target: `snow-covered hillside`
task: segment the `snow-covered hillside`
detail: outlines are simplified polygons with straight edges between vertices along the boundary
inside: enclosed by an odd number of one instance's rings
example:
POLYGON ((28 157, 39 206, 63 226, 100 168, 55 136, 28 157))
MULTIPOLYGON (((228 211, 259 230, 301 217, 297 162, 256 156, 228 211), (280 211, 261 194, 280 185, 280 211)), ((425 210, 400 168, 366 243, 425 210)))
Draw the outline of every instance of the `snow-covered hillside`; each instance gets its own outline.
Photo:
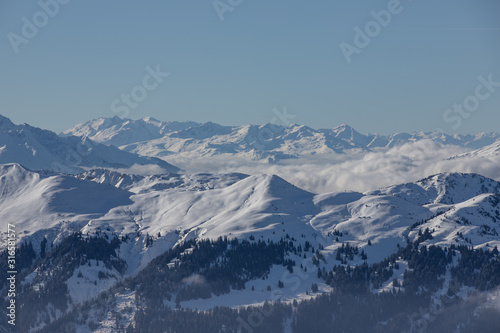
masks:
POLYGON ((435 204, 454 204, 465 201, 480 194, 489 193, 500 194, 500 183, 482 176, 476 174, 444 173, 426 178, 413 183, 392 186, 367 193, 371 195, 378 195, 385 194, 399 197, 418 205, 435 204))
MULTIPOLYGON (((56 241, 62 237, 79 230, 91 220, 105 215, 114 207, 133 204, 129 197, 133 193, 108 185, 103 185, 80 180, 72 176, 48 172, 34 172, 26 169, 18 164, 2 164, 0 168, 0 226, 6 230, 9 223, 15 225, 19 242, 28 237, 33 237, 35 247, 39 248, 40 241, 43 237, 40 231, 50 239, 56 241)), ((5 232, 1 238, 6 237, 5 232)))
POLYGON ((69 173, 77 173, 92 168, 100 167, 120 169, 127 169, 133 166, 147 166, 161 172, 177 172, 178 168, 160 159, 142 156, 120 150, 113 146, 109 146, 90 140, 85 137, 68 136, 62 137, 50 131, 33 127, 27 124, 15 125, 7 118, 0 115, 0 163, 18 163, 32 169, 43 169, 69 173))

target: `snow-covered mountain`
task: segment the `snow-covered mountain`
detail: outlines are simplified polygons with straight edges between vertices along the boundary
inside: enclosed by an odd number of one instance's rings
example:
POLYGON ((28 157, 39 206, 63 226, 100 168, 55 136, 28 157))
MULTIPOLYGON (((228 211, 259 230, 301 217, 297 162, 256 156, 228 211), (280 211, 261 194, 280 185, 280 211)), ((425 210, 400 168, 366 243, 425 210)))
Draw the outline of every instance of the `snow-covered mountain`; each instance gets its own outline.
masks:
MULTIPOLYGON (((167 259, 167 267, 176 267, 192 249, 191 245, 184 249, 182 244, 207 239, 219 242, 225 237, 263 244, 285 244, 290 247, 278 261, 284 264, 270 266, 268 273, 256 278, 250 270, 243 275, 249 288, 229 290, 219 295, 209 296, 209 300, 186 297, 181 307, 209 310, 216 306, 238 307, 259 304, 271 299, 286 302, 311 298, 309 291, 314 283, 322 291, 332 291, 317 271, 324 267, 330 269, 344 251, 356 251, 342 256, 341 261, 346 267, 380 262, 411 242, 446 247, 464 245, 480 248, 492 248, 500 245, 499 228, 500 183, 478 175, 453 173, 435 175, 419 181, 367 192, 342 192, 315 194, 303 190, 274 175, 213 174, 136 176, 101 169, 88 171, 74 176, 45 171, 31 171, 18 164, 5 164, 0 167, 0 227, 7 231, 9 224, 15 224, 18 244, 32 244, 36 256, 43 256, 51 249, 53 258, 30 271, 24 269, 19 282, 34 290, 47 286, 58 289, 50 281, 57 278, 58 284, 64 284, 68 290, 59 301, 69 311, 128 278, 139 276, 142 283, 160 269, 156 258, 170 258, 169 251, 182 248, 178 259, 167 259), (73 242, 84 250, 90 242, 102 248, 96 255, 88 248, 82 257, 66 253, 73 242), (269 290, 267 286, 279 282, 284 285, 277 290, 269 290), (295 269, 300 273, 292 279, 288 274, 295 269), (72 268, 65 273, 64 265, 72 268)), ((132 301, 137 290, 128 288, 113 292, 115 312, 125 305, 133 310, 138 305, 132 301)), ((54 311, 49 303, 39 310, 35 324, 39 329, 62 314, 54 311)), ((134 320, 132 315, 120 318, 128 325, 134 320)), ((393 287, 391 280, 373 289, 393 287)), ((403 280, 403 270, 397 270, 394 276, 403 280)), ((165 304, 175 308, 174 301, 165 299, 165 304)), ((190 282, 202 279, 196 276, 189 276, 190 282)), ((95 315, 101 322, 104 312, 95 315)), ((401 259, 400 264, 404 267, 409 264, 401 259)))
POLYGON ((0 163, 18 163, 30 169, 44 169, 69 173, 78 173, 91 168, 102 167, 107 168, 126 169, 136 165, 142 166, 151 165, 164 172, 177 172, 178 168, 160 159, 142 156, 120 150, 113 146, 108 146, 91 140, 85 137, 70 136, 62 137, 50 131, 34 127, 27 124, 18 125, 14 124, 7 118, 0 115, 0 163))
MULTIPOLYGON (((155 235, 182 234, 177 239, 212 238, 231 235, 239 238, 258 237, 278 239, 287 234, 298 239, 306 235, 313 242, 333 251, 339 245, 334 234, 344 231, 345 235, 341 240, 356 243, 363 247, 370 238, 374 250, 380 242, 381 249, 376 258, 388 256, 407 236, 411 226, 438 216, 451 221, 462 221, 457 216, 466 209, 474 211, 478 218, 468 218, 469 225, 480 228, 486 217, 496 223, 497 198, 500 194, 500 183, 478 175, 452 173, 436 175, 413 183, 403 184, 364 193, 352 192, 340 192, 315 195, 299 188, 274 175, 212 174, 183 175, 171 174, 148 176, 127 175, 107 170, 93 170, 74 176, 55 173, 31 171, 17 164, 5 164, 0 169, 0 212, 2 226, 15 222, 22 231, 20 240, 41 231, 53 235, 51 241, 57 238, 58 230, 94 232, 98 230, 107 230, 119 236, 131 235, 140 231, 155 235)), ((500 244, 500 239, 474 238, 474 245, 482 246, 491 241, 500 244)), ((461 241, 456 236, 456 229, 463 229, 463 225, 457 222, 454 229, 447 236, 449 241, 461 241)))
POLYGON ((398 133, 393 135, 361 134, 350 126, 342 125, 332 129, 313 129, 309 127, 294 124, 287 127, 273 124, 234 126, 223 126, 210 122, 202 124, 191 122, 163 122, 149 118, 135 120, 115 118, 99 118, 76 126, 63 132, 61 136, 73 135, 87 137, 101 143, 113 145, 130 152, 161 158, 174 154, 189 156, 210 156, 222 154, 235 154, 256 159, 264 159, 271 161, 287 158, 334 152, 338 153, 351 149, 360 149, 389 148, 411 142, 427 139, 443 144, 454 145, 476 149, 491 144, 500 138, 500 133, 483 133, 476 135, 451 135, 435 132, 398 133))
POLYGON ((276 176, 266 175, 249 176, 238 174, 212 175, 204 174, 190 176, 169 174, 145 177, 126 175, 104 170, 94 170, 75 176, 30 171, 17 164, 5 164, 0 170, 1 192, 0 196, 1 220, 2 226, 15 221, 24 238, 43 230, 71 230, 76 231, 81 229, 87 232, 106 229, 118 235, 124 235, 146 231, 152 235, 183 231, 183 239, 206 237, 215 239, 226 234, 241 237, 275 234, 272 238, 279 238, 289 233, 298 237, 307 230, 314 232, 306 222, 305 216, 313 215, 318 209, 313 202, 313 194, 302 190, 276 176))
POLYGON ((74 127, 61 133, 62 137, 73 135, 83 137, 87 137, 97 142, 104 143, 109 145, 120 146, 130 143, 145 141, 159 138, 163 136, 164 134, 189 128, 200 124, 193 122, 163 122, 150 117, 143 118, 138 120, 122 119, 115 115, 113 118, 101 118, 74 126, 74 127))
POLYGON ((116 207, 133 203, 129 198, 132 193, 109 185, 103 185, 81 180, 69 175, 45 171, 31 171, 18 164, 2 164, 0 168, 0 213, 1 225, 6 228, 9 223, 15 225, 19 233, 19 242, 25 237, 34 237, 33 243, 39 246, 42 236, 38 235, 41 230, 50 239, 57 240, 80 229, 88 223, 90 219, 103 216, 116 207))

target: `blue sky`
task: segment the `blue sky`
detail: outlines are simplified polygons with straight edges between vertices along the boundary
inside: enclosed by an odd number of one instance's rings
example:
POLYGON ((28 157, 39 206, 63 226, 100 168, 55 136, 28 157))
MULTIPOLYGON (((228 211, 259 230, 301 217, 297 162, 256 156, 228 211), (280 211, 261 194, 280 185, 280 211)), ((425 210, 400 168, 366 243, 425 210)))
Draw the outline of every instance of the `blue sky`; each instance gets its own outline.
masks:
MULTIPOLYGON (((285 110, 296 117, 290 121, 318 128, 330 128, 346 122, 362 132, 388 133, 440 129, 450 133, 469 133, 500 130, 500 87, 479 87, 481 99, 474 97, 481 82, 478 76, 500 83, 500 2, 496 0, 403 0, 396 6, 395 0, 357 1, 348 0, 322 1, 277 0, 273 1, 219 0, 219 7, 229 10, 217 13, 213 0, 180 0, 145 2, 122 0, 94 1, 62 1, 53 17, 43 14, 41 2, 4 0, 0 4, 0 92, 1 114, 18 123, 26 122, 39 127, 60 131, 92 118, 125 115, 133 119, 150 116, 163 120, 211 121, 227 125, 267 123, 274 119, 273 109, 285 110), (351 63, 347 62, 340 45, 345 42, 355 47, 355 26, 365 33, 366 24, 372 28, 370 43, 351 56, 351 63), (385 27, 375 21, 371 11, 379 11, 397 8, 385 27), (170 74, 157 81, 148 73, 157 68, 170 74), (467 100, 472 111, 456 111, 451 107, 467 100), (38 29, 36 36, 26 28, 26 19, 38 29), (134 89, 136 99, 127 104, 122 95, 130 95, 134 89)), ((57 0, 41 0, 49 5, 57 0)))

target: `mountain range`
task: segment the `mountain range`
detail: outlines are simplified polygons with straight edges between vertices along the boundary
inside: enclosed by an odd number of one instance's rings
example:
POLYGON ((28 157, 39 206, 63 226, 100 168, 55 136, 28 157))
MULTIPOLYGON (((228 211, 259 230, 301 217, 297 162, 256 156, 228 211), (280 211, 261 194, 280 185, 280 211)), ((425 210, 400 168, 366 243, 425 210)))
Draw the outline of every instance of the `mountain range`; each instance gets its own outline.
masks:
POLYGON ((259 160, 274 161, 283 159, 327 153, 341 153, 350 149, 370 150, 381 148, 389 148, 426 139, 442 144, 478 149, 494 143, 500 137, 500 133, 482 133, 475 135, 448 134, 437 132, 398 133, 390 135, 366 134, 360 133, 348 125, 342 125, 332 129, 315 129, 302 125, 293 124, 287 127, 269 123, 264 125, 224 126, 209 122, 203 124, 191 122, 163 122, 150 117, 136 120, 115 118, 100 118, 77 125, 61 133, 62 138, 70 135, 89 138, 97 142, 118 147, 126 151, 152 157, 165 158, 173 154, 192 157, 209 156, 224 154, 237 155, 259 160))
MULTIPOLYGON (((230 154, 275 161, 274 157, 288 158, 358 149, 368 151, 425 139, 469 148, 469 152, 452 158, 478 160, 498 155, 497 133, 463 136, 432 133, 397 134, 392 136, 364 135, 344 125, 332 130, 314 130, 304 126, 223 126, 212 123, 163 122, 148 118, 137 120, 103 118, 77 126, 59 135, 24 124, 16 125, 2 117, 0 123, 0 226, 3 231, 15 226, 16 237, 17 301, 20 330, 30 332, 97 331, 157 332, 169 327, 176 332, 285 332, 324 331, 333 324, 345 331, 424 332, 442 322, 452 328, 476 325, 487 304, 494 303, 494 291, 500 284, 500 182, 475 173, 443 172, 414 181, 361 192, 351 191, 311 193, 274 174, 252 173, 184 173, 164 160, 177 153, 194 158, 230 154), (355 329, 360 309, 369 314, 363 324, 355 329), (132 172, 138 165, 158 171, 141 174, 132 172), (450 320, 451 313, 467 313, 450 320)), ((6 296, 9 251, 0 252, 0 292, 6 296)), ((2 296, 2 321, 7 317, 7 298, 2 296)), ((1 233, 2 242, 6 245, 8 233, 1 233)))

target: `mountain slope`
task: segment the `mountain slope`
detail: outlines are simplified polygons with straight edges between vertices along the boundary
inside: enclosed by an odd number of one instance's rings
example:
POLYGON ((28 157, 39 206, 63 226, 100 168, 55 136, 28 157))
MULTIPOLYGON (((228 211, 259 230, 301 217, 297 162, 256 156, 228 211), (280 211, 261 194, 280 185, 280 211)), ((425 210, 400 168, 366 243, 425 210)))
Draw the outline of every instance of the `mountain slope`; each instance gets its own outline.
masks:
POLYGON ((489 158, 496 157, 500 155, 500 140, 499 140, 490 145, 484 147, 471 152, 455 156, 449 159, 468 158, 478 157, 489 158))
POLYGON ((77 179, 71 176, 47 172, 34 172, 26 169, 18 164, 5 164, 0 166, 0 226, 6 230, 9 223, 14 225, 19 233, 19 242, 25 237, 30 237, 34 234, 34 244, 39 245, 42 237, 38 232, 43 230, 48 234, 51 241, 59 238, 64 235, 77 231, 88 223, 90 219, 105 215, 112 207, 131 204, 130 192, 118 189, 109 185, 103 185, 77 179))
POLYGON ((180 169, 160 159, 140 156, 120 150, 115 147, 97 143, 84 137, 69 136, 61 137, 52 132, 27 125, 15 125, 7 118, 0 116, 0 163, 19 163, 31 169, 44 169, 69 173, 76 173, 81 172, 86 168, 102 167, 107 168, 129 168, 135 165, 153 165, 168 172, 175 172, 180 169))
POLYGON ((412 232, 416 234, 427 228, 431 229, 433 238, 428 244, 448 245, 451 244, 492 248, 500 245, 499 239, 500 225, 500 195, 496 194, 487 193, 482 194, 460 203, 454 205, 445 212, 439 215, 418 227, 412 232))
POLYGON ((494 180, 475 174, 449 173, 445 173, 426 178, 413 183, 391 186, 387 188, 369 192, 370 195, 390 195, 399 197, 418 205, 435 204, 453 204, 465 201, 480 194, 489 193, 500 194, 500 184, 494 180))

